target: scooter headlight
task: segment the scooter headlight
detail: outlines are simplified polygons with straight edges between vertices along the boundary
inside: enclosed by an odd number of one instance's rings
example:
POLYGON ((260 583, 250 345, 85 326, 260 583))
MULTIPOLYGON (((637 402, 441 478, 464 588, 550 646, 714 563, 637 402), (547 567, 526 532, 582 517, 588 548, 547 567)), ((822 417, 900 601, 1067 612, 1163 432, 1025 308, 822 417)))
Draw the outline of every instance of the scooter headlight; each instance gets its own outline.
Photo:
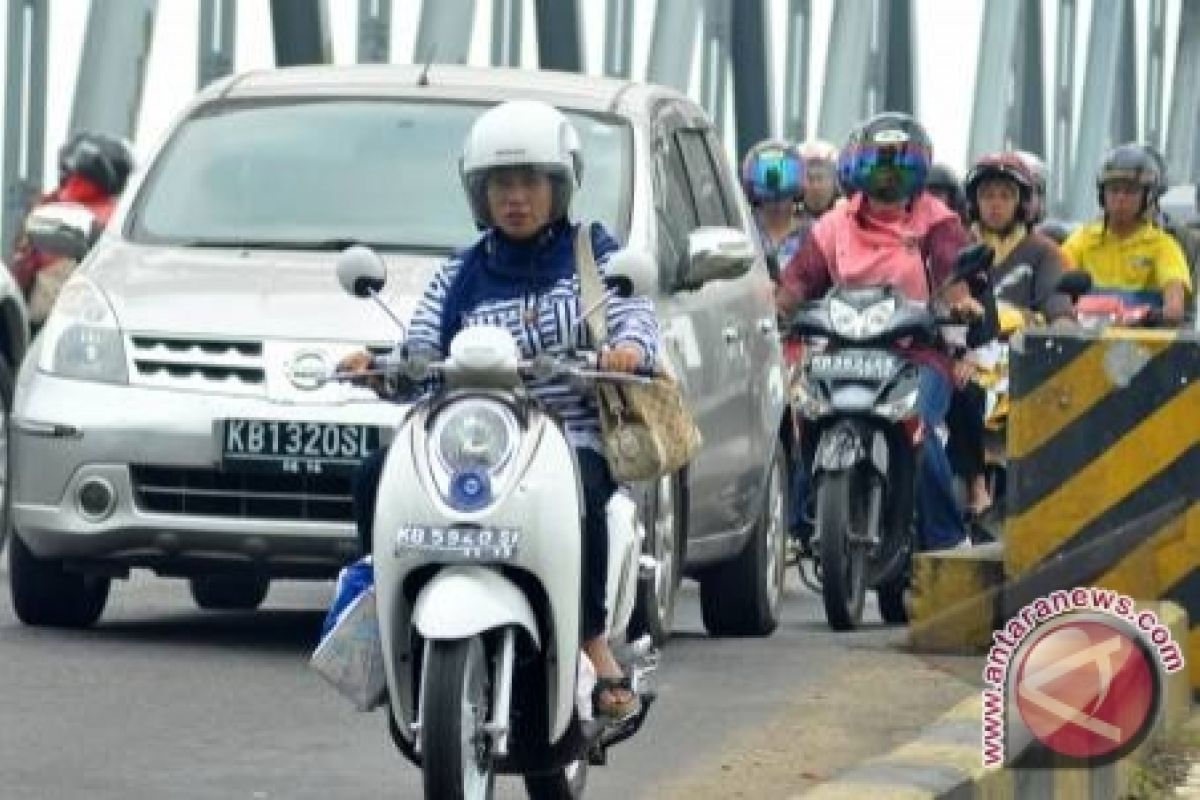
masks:
POLYGON ((844 338, 855 340, 872 338, 883 332, 896 311, 896 299, 890 297, 873 304, 860 312, 852 305, 836 298, 830 300, 829 308, 830 320, 835 331, 844 338))
POLYGON ((475 473, 480 471, 495 472, 502 468, 512 455, 517 439, 517 424, 508 410, 495 402, 467 400, 456 404, 441 414, 435 423, 431 438, 440 460, 450 473, 475 473))

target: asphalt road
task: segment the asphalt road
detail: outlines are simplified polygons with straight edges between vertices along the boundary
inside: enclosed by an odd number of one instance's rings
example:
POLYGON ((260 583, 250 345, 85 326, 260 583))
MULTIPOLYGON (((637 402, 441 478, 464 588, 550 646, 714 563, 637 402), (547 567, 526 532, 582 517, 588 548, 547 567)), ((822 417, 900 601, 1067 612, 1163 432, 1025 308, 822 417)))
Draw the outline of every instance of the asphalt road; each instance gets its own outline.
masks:
MULTIPOLYGON (((420 775, 391 747, 382 713, 356 714, 306 665, 331 589, 330 584, 278 583, 259 613, 197 611, 183 582, 136 576, 132 582, 116 583, 105 614, 97 628, 83 632, 25 628, 13 616, 5 574, 0 570, 0 797, 10 800, 57 798, 207 798, 259 800, 314 798, 419 798, 420 775)), ((873 622, 859 633, 835 635, 826 628, 817 596, 791 585, 783 624, 772 638, 756 640, 711 640, 703 635, 695 586, 685 583, 675 637, 666 650, 659 678, 660 698, 640 736, 611 751, 609 766, 591 770, 589 797, 661 797, 672 782, 693 780, 739 738, 764 726, 809 686, 836 686, 840 676, 893 647, 898 632, 873 622)), ((524 797, 517 780, 501 779, 497 797, 524 797)), ((835 703, 828 718, 813 724, 838 725, 835 703)))

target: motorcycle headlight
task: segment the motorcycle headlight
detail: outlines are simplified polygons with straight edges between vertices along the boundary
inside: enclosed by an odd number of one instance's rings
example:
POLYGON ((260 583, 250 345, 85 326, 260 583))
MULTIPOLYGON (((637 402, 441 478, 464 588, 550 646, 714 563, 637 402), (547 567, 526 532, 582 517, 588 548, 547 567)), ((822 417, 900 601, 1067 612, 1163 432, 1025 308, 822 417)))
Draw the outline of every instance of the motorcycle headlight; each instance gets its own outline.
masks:
POLYGON ((443 465, 452 473, 483 471, 494 472, 503 467, 511 456, 517 442, 517 424, 508 410, 496 403, 487 401, 466 400, 456 404, 439 416, 432 432, 432 442, 443 465))
POLYGON ((873 304, 861 312, 851 305, 834 297, 829 304, 830 319, 835 332, 848 339, 866 339, 879 335, 886 327, 896 310, 896 298, 887 298, 873 304))
POLYGON ((70 279, 63 287, 41 333, 42 343, 38 365, 40 371, 68 378, 118 384, 128 383, 128 373, 123 338, 114 313, 100 290, 88 278, 77 276, 70 279))

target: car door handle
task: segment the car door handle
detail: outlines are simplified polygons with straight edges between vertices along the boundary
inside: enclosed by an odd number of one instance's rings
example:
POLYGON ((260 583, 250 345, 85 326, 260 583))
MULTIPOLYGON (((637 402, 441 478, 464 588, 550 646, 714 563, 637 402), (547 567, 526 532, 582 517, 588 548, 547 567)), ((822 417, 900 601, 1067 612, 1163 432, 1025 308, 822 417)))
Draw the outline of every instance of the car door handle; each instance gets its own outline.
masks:
POLYGON ((728 325, 723 330, 723 337, 726 342, 730 344, 739 342, 743 337, 742 329, 736 325, 728 325))

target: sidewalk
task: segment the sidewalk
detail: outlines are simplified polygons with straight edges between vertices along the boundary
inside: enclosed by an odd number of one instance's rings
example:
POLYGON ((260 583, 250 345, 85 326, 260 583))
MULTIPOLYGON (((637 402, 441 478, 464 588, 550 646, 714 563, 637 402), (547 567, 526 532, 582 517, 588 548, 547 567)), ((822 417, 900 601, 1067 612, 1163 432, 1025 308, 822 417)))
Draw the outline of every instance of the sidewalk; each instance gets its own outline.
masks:
POLYGON ((648 787, 643 796, 671 800, 703 800, 791 798, 829 779, 849 767, 885 753, 918 736, 922 730, 961 701, 977 693, 982 659, 973 657, 919 656, 905 651, 907 629, 897 628, 884 647, 862 647, 860 665, 853 671, 795 694, 771 721, 756 730, 734 737, 720 757, 702 770, 648 787))

